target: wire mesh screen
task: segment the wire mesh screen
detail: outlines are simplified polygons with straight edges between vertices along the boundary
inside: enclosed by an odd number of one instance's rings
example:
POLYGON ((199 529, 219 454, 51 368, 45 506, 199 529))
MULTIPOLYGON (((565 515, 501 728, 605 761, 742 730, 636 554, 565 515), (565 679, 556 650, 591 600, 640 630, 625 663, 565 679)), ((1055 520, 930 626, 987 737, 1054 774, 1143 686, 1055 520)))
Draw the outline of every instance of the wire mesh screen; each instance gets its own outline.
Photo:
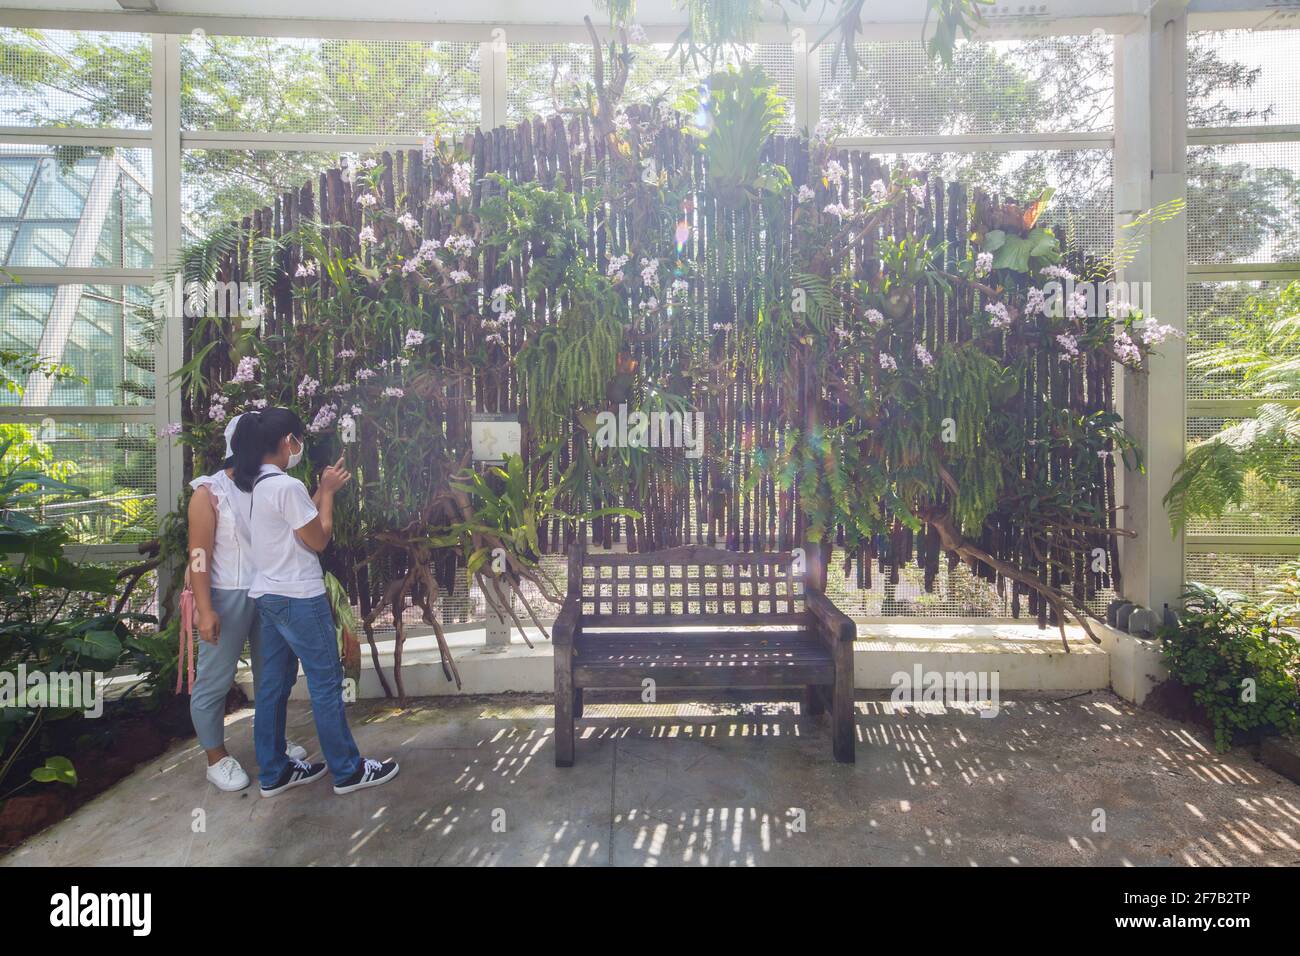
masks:
MULTIPOLYGON (((1211 354, 1226 342, 1234 330, 1242 330, 1251 322, 1261 334, 1264 324, 1276 321, 1277 316, 1271 311, 1264 312, 1262 319, 1251 306, 1254 296, 1265 296, 1279 285, 1286 285, 1287 279, 1279 282, 1255 281, 1190 283, 1188 287, 1188 342, 1187 399, 1193 401, 1198 400, 1254 398, 1259 396, 1243 396, 1239 386, 1240 376, 1234 373, 1194 367, 1196 360, 1211 354)), ((1271 393, 1269 397, 1284 399, 1300 398, 1300 388, 1271 393)), ((1279 357, 1300 361, 1300 346, 1293 345, 1291 351, 1279 353, 1279 357)))
POLYGON ((1185 576, 1188 581, 1237 592, 1254 599, 1262 598, 1279 582, 1281 565, 1296 558, 1296 553, 1254 552, 1216 550, 1188 551, 1185 560, 1185 576))
POLYGON ((377 40, 298 39, 202 35, 200 30, 185 39, 181 49, 183 122, 185 129, 303 133, 336 133, 378 135, 455 135, 478 124, 481 113, 478 43, 377 40))
MULTIPOLYGON (((1300 452, 1289 457, 1287 466, 1278 477, 1278 482, 1270 484, 1253 474, 1247 476, 1243 503, 1239 505, 1229 505, 1222 516, 1212 519, 1194 519, 1188 523, 1188 532, 1219 535, 1300 535, 1300 452)), ((1200 443, 1223 429, 1240 423, 1242 418, 1226 417, 1189 416, 1187 420, 1187 439, 1190 444, 1200 443)))
POLYGON ((914 169, 983 189, 992 194, 1023 200, 1035 197, 1047 186, 1057 190, 1043 217, 1072 247, 1094 257, 1111 252, 1114 239, 1113 171, 1111 151, 1106 149, 1065 150, 965 153, 906 153, 883 157, 890 166, 900 162, 914 169))
POLYGON ((50 494, 39 499, 28 511, 37 521, 63 527, 77 544, 104 544, 137 542, 152 539, 156 530, 156 442, 151 424, 104 421, 75 421, 47 419, 2 427, 22 430, 22 441, 35 444, 36 452, 45 459, 44 469, 81 488, 82 494, 50 494))
POLYGON ((147 34, 24 29, 4 27, 0 29, 0 125, 146 128, 151 125, 152 40, 147 34))
POLYGON ((1188 147, 1187 158, 1187 219, 1189 260, 1194 263, 1243 262, 1300 262, 1300 141, 1188 147))
POLYGON ((0 405, 16 405, 24 399, 28 404, 94 406, 151 404, 154 396, 155 334, 149 292, 143 287, 81 284, 50 286, 22 284, 0 286, 0 350, 41 351, 69 368, 70 375, 48 379, 42 373, 27 377, 24 395, 0 390, 0 405))
POLYGON ((193 149, 184 151, 181 166, 182 203, 185 242, 203 239, 216 227, 244 218, 256 209, 273 204, 278 196, 289 190, 296 190, 323 170, 339 164, 340 153, 271 150, 193 149))
POLYGON ((856 78, 831 42, 820 47, 820 118, 839 136, 937 135, 1108 130, 1113 127, 1113 42, 1110 36, 1081 35, 960 44, 956 50, 953 67, 945 69, 930 60, 920 42, 910 41, 858 43, 859 63, 856 78))
MULTIPOLYGON (((933 593, 926 594, 922 569, 909 566, 900 568, 898 583, 889 584, 887 575, 874 575, 872 588, 861 589, 844 572, 844 554, 837 548, 827 569, 826 593, 848 616, 860 619, 888 617, 929 619, 984 618, 994 621, 1012 617, 1011 602, 986 582, 974 576, 965 565, 959 565, 950 572, 942 562, 933 593)), ((443 625, 486 620, 487 605, 478 586, 442 596, 434 609, 443 625)), ((567 557, 562 554, 545 554, 539 562, 544 577, 552 583, 554 592, 563 595, 567 587, 567 557)), ((530 583, 524 583, 524 597, 545 626, 553 622, 560 608, 546 600, 530 583)), ((1088 607, 1102 615, 1114 593, 1099 593, 1088 607)), ((512 610, 527 627, 533 624, 524 604, 512 596, 512 610)), ((418 609, 408 608, 402 617, 406 627, 423 624, 418 609)), ((391 619, 377 621, 376 635, 392 634, 391 619)))
POLYGON ((152 268, 154 260, 152 242, 152 150, 115 147, 0 145, 0 263, 7 267, 88 268, 152 268))
MULTIPOLYGON (((546 114, 583 103, 592 92, 593 58, 590 43, 511 43, 508 48, 507 83, 507 119, 511 124, 538 113, 546 114)), ((682 94, 704 82, 712 71, 708 62, 684 62, 671 52, 672 44, 645 44, 628 47, 633 57, 623 102, 644 103, 659 100, 672 107, 682 94)), ((737 47, 726 61, 715 65, 718 69, 747 59, 760 64, 786 100, 786 116, 782 131, 789 132, 795 129, 794 104, 794 53, 784 44, 757 44, 750 47, 737 47)))
POLYGON ((1271 31, 1239 30, 1194 32, 1189 34, 1187 58, 1188 124, 1193 127, 1300 123, 1300 85, 1296 83, 1295 58, 1300 29, 1271 31))

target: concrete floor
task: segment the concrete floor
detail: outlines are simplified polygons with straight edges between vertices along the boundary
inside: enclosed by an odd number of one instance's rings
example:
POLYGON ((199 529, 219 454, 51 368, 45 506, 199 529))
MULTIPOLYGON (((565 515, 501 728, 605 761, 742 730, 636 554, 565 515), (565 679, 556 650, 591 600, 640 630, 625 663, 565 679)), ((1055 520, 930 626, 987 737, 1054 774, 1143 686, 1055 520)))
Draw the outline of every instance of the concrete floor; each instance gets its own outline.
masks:
MULTIPOLYGON (((932 865, 1300 865, 1300 788, 1257 763, 1245 750, 1217 756, 1201 731, 1134 709, 1107 692, 1017 694, 992 718, 942 705, 893 706, 883 697, 859 701, 857 765, 834 764, 826 725, 798 717, 795 705, 587 705, 573 769, 554 768, 548 703, 538 696, 424 700, 404 712, 376 704, 355 705, 352 724, 364 755, 400 757, 402 774, 389 786, 339 798, 324 781, 275 797, 220 793, 203 781, 201 756, 193 742, 174 749, 1 860, 3 865, 575 865, 927 864, 932 865)), ((231 751, 251 766, 251 710, 230 718, 231 751)), ((310 745, 314 740, 309 708, 295 703, 290 711, 291 737, 310 745)))

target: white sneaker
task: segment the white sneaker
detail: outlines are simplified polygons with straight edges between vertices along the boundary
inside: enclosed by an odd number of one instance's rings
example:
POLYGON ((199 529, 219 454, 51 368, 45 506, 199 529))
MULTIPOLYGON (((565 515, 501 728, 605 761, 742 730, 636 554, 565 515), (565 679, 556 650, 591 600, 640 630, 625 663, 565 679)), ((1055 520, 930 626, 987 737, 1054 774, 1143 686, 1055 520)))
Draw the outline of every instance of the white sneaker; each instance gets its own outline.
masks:
POLYGON ((237 760, 233 757, 228 755, 215 764, 208 767, 206 773, 207 779, 220 790, 227 792, 241 791, 250 785, 250 779, 237 760))
POLYGON ((287 741, 286 752, 286 756, 292 761, 305 761, 307 757, 308 753, 306 749, 300 745, 292 741, 287 741))

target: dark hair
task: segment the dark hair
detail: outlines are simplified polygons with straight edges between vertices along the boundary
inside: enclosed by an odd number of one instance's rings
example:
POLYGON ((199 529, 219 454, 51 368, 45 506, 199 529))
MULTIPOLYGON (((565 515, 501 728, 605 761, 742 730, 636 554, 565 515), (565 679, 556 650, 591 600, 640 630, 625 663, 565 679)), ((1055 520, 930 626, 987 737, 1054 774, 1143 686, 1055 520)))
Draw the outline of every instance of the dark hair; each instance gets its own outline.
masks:
POLYGON ((266 456, 274 452, 283 438, 289 434, 301 439, 306 430, 299 416, 289 409, 276 407, 244 413, 240 418, 231 441, 234 454, 234 480, 237 487, 246 492, 251 491, 266 456))

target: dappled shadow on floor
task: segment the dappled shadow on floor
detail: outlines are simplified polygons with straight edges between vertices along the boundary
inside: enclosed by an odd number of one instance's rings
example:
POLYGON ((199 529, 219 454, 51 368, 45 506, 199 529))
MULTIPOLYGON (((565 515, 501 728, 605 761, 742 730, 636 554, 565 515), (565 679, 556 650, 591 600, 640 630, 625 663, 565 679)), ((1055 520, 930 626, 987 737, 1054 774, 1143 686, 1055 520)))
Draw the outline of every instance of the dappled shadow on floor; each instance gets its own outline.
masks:
MULTIPOLYGON (((1255 762, 1244 750, 1218 756, 1199 731, 1132 708, 1108 693, 1019 695, 986 717, 975 707, 858 701, 856 764, 835 764, 825 720, 803 717, 795 704, 673 703, 642 705, 591 702, 579 723, 576 766, 554 768, 550 704, 537 697, 430 699, 403 710, 370 703, 354 711, 354 730, 363 753, 401 759, 401 776, 386 787, 339 798, 324 781, 266 801, 251 793, 221 795, 203 782, 201 755, 191 746, 174 751, 5 859, 4 863, 154 863, 164 865, 757 865, 1300 864, 1300 790, 1255 762)), ((231 750, 251 765, 250 719, 239 719, 230 728, 231 750)), ((308 709, 294 705, 292 735, 306 743, 313 738, 308 709)))

